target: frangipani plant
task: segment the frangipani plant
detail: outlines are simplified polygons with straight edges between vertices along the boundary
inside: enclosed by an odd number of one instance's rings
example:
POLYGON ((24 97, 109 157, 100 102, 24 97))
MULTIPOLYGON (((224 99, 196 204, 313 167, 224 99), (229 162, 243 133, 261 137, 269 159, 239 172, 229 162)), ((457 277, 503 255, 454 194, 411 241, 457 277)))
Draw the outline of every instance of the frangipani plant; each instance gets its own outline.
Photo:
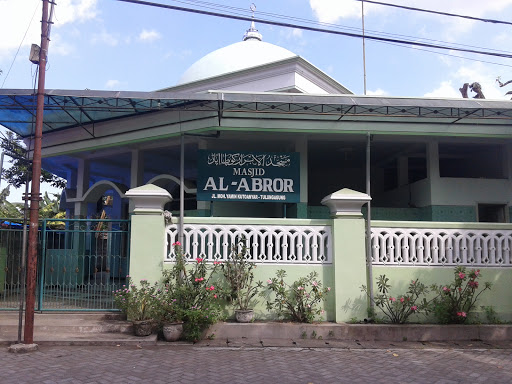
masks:
POLYGON ((249 310, 251 306, 251 302, 261 286, 261 283, 254 283, 254 270, 257 265, 249 260, 249 253, 246 244, 246 238, 242 235, 231 248, 231 253, 228 260, 220 264, 224 276, 229 288, 225 296, 234 305, 237 310, 249 310))
POLYGON ((130 283, 131 279, 127 275, 127 285, 125 285, 120 289, 113 291, 114 301, 119 309, 126 314, 127 318, 132 321, 141 321, 154 319, 157 309, 157 303, 156 294, 158 290, 158 282, 152 285, 145 279, 140 280, 139 286, 130 283))

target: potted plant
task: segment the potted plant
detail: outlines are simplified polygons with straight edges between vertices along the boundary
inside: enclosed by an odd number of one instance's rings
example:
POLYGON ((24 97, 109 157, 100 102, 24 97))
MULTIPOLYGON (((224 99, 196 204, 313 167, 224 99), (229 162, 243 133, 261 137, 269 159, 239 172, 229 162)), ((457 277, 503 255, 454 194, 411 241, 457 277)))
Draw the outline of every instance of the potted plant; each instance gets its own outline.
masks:
POLYGON ((229 287, 226 295, 228 300, 235 306, 235 317, 238 322, 248 323, 252 321, 254 317, 254 312, 250 305, 253 298, 258 292, 261 283, 253 284, 254 276, 253 270, 257 266, 249 260, 249 253, 246 244, 246 239, 243 235, 232 245, 230 257, 226 262, 221 264, 222 271, 225 279, 229 287))
POLYGON ((161 325, 164 339, 170 342, 179 340, 183 333, 183 312, 176 297, 176 292, 175 287, 167 283, 161 290, 158 290, 157 295, 158 318, 161 325))
POLYGON ((207 264, 205 259, 197 258, 188 263, 180 242, 173 243, 176 256, 175 262, 171 268, 163 271, 163 283, 167 290, 167 316, 167 320, 183 320, 183 333, 182 338, 187 341, 195 342, 201 339, 205 330, 221 318, 221 311, 219 301, 218 289, 213 282, 213 277, 216 273, 219 263, 207 264))
POLYGON ((124 285, 120 290, 113 291, 114 296, 114 300, 118 308, 126 315, 128 320, 132 321, 134 328, 134 332, 136 336, 147 336, 152 333, 154 321, 154 317, 156 314, 157 303, 155 294, 158 288, 157 284, 152 285, 145 279, 141 280, 139 286, 130 283, 130 279, 127 275, 127 281, 128 285, 124 285))

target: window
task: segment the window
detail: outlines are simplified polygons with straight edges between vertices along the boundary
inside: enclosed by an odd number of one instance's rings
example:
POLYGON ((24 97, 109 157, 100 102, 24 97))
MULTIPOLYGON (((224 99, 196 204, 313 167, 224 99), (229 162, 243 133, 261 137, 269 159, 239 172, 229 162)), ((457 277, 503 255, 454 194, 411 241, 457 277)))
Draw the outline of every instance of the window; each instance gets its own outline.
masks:
POLYGON ((478 204, 478 222, 497 222, 502 223, 507 222, 507 218, 506 211, 507 205, 503 204, 478 204))

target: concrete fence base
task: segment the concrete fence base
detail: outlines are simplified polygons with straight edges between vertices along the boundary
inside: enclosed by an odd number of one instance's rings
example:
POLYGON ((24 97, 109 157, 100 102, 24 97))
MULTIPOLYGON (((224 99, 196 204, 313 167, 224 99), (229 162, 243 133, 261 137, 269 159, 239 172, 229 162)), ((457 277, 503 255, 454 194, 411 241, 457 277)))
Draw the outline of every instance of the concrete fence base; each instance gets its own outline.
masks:
POLYGON ((344 324, 328 323, 306 324, 272 322, 243 324, 239 323, 229 323, 225 322, 215 324, 207 330, 206 335, 214 334, 217 339, 239 339, 243 338, 252 339, 305 339, 379 341, 469 341, 475 340, 488 341, 501 341, 512 340, 512 325, 440 325, 418 324, 393 325, 389 324, 344 324))

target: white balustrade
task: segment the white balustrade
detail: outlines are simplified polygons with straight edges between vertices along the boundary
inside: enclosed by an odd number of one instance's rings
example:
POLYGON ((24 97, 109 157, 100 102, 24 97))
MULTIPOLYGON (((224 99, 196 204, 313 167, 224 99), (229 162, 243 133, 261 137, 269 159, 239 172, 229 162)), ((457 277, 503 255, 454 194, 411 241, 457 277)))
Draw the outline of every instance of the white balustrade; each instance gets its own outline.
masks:
POLYGON ((512 266, 511 250, 512 246, 512 230, 457 229, 409 228, 381 228, 373 227, 372 232, 372 256, 374 265, 419 265, 437 266, 442 265, 451 266, 456 265, 479 266, 512 266))
MULTIPOLYGON (((220 225, 198 224, 184 224, 183 252, 188 259, 203 258, 210 262, 227 260, 231 252, 231 248, 241 236, 245 237, 251 260, 256 263, 281 264, 332 264, 332 252, 331 227, 326 225, 301 226, 269 225, 220 225)), ((174 262, 175 256, 173 244, 178 241, 178 228, 175 223, 166 227, 167 239, 167 249, 165 261, 174 262)))

